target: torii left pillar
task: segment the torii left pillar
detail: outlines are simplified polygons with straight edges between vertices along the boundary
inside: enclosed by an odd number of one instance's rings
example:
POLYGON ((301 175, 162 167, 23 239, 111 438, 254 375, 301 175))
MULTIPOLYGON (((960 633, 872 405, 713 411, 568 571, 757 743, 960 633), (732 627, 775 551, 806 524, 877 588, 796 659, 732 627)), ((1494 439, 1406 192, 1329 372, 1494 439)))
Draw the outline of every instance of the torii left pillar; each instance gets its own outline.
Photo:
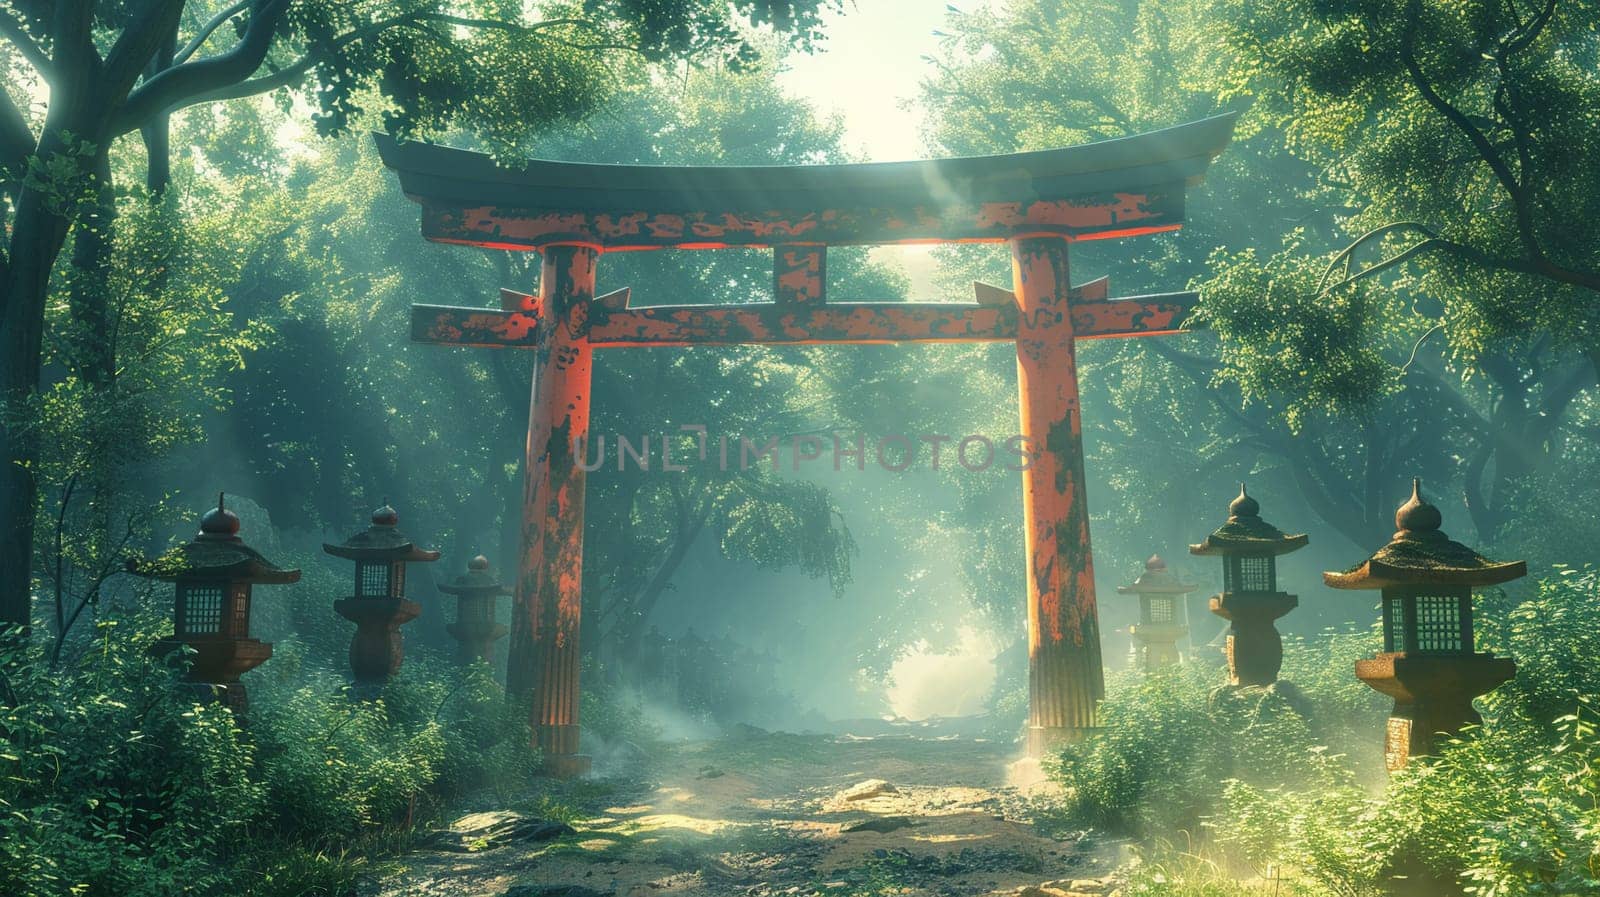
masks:
POLYGON ((1095 724, 1097 705, 1105 693, 1090 542, 1074 332, 1070 309, 1067 241, 1055 235, 1012 239, 1013 286, 1019 310, 1016 344, 1021 434, 1025 440, 1028 464, 1022 475, 1026 542, 1030 707, 1026 735, 1028 755, 1036 758, 1059 744, 1076 740, 1095 724))
POLYGON ((525 470, 521 555, 517 579, 507 686, 512 696, 531 696, 534 733, 546 773, 566 779, 588 771, 591 758, 578 753, 581 598, 585 472, 574 453, 587 444, 591 396, 592 350, 588 337, 590 302, 595 295, 597 248, 586 245, 552 245, 543 248, 539 295, 533 299, 538 322, 525 470))

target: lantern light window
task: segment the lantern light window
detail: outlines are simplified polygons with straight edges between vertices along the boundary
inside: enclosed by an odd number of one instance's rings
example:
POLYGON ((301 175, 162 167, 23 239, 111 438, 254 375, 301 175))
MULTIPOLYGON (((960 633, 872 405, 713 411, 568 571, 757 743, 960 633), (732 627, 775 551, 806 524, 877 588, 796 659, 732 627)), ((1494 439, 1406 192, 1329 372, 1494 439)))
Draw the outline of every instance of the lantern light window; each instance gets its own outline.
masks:
POLYGON ((179 623, 179 635, 212 635, 219 633, 223 616, 222 606, 225 588, 219 584, 186 584, 181 587, 183 592, 183 618, 179 623))
POLYGON ((1386 596, 1383 600, 1383 631, 1385 652, 1396 652, 1405 650, 1405 632, 1407 625, 1406 600, 1399 596, 1386 596))
POLYGON ((387 562, 377 563, 360 562, 357 566, 357 597, 387 597, 390 593, 390 566, 387 562))
POLYGON ((1272 592, 1276 590, 1275 577, 1275 559, 1269 555, 1230 555, 1225 566, 1225 592, 1272 592))
POLYGON ((1416 650, 1425 653, 1458 653, 1464 649, 1463 637, 1464 621, 1461 597, 1453 595, 1423 595, 1416 598, 1416 650))
POLYGON ((231 590, 231 628, 233 636, 239 638, 248 638, 250 587, 248 583, 234 583, 231 590))
POLYGON ((1150 601, 1149 610, 1149 620, 1153 623, 1169 623, 1174 621, 1174 613, 1173 600, 1169 598, 1155 598, 1150 601))

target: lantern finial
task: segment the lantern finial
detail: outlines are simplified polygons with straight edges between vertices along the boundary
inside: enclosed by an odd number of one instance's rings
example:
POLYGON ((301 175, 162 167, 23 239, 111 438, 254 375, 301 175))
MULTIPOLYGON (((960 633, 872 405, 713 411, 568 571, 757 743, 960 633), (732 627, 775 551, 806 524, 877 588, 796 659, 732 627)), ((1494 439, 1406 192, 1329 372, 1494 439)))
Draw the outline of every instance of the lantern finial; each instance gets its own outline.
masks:
POLYGON ((205 513, 200 523, 199 537, 209 539, 236 539, 240 529, 240 520, 235 513, 225 508, 223 493, 219 492, 217 507, 205 513))
POLYGON ((381 507, 373 511, 371 521, 376 526, 394 527, 398 525, 398 513, 389 503, 385 496, 381 507))
POLYGON ((1428 541, 1444 538, 1440 530, 1442 523, 1442 515, 1438 508, 1426 501, 1420 494, 1420 478, 1413 478, 1413 491, 1409 499, 1397 509, 1395 516, 1396 531, 1394 540, 1428 541))
POLYGON ((1247 494, 1245 484, 1241 481, 1239 495, 1229 505, 1230 518, 1252 518, 1259 517, 1260 507, 1258 502, 1247 494))

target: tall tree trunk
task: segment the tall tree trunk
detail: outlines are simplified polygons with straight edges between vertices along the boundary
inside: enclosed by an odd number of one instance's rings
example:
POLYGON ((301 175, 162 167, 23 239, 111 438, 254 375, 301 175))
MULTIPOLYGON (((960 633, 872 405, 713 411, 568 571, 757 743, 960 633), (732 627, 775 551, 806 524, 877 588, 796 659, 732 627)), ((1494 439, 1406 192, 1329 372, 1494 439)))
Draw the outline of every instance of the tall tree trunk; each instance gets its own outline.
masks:
MULTIPOLYGON (((0 402, 5 406, 5 419, 0 427, 0 626, 27 626, 30 622, 35 507, 39 492, 34 467, 37 457, 37 435, 31 402, 38 392, 45 308, 51 271, 65 244, 70 221, 37 190, 24 189, 19 198, 10 241, 3 310, 0 314, 0 402)), ((38 155, 43 161, 63 155, 90 172, 99 160, 64 153, 59 128, 48 127, 38 155)))
POLYGON ((107 295, 112 259, 117 212, 108 156, 104 155, 95 161, 91 188, 94 198, 76 223, 74 231, 69 297, 70 310, 74 325, 68 365, 73 374, 94 390, 106 389, 114 379, 115 358, 110 336, 107 295))

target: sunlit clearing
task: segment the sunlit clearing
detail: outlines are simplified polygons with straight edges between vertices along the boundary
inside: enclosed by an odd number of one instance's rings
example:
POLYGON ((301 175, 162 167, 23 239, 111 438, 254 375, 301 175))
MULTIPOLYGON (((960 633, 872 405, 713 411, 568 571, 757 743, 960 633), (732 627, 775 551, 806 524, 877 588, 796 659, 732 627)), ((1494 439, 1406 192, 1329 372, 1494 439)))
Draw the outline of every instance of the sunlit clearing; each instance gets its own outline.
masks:
POLYGON ((975 715, 983 712, 996 678, 996 670, 993 658, 996 652, 992 636, 966 625, 958 631, 959 641, 949 653, 932 652, 925 642, 912 645, 890 668, 886 697, 891 709, 897 716, 912 720, 922 720, 934 717, 954 717, 975 715))
POLYGON ((679 814, 654 814, 640 817, 632 822, 637 826, 636 831, 659 831, 667 829, 687 830, 706 835, 713 834, 735 824, 727 820, 705 819, 679 814))

